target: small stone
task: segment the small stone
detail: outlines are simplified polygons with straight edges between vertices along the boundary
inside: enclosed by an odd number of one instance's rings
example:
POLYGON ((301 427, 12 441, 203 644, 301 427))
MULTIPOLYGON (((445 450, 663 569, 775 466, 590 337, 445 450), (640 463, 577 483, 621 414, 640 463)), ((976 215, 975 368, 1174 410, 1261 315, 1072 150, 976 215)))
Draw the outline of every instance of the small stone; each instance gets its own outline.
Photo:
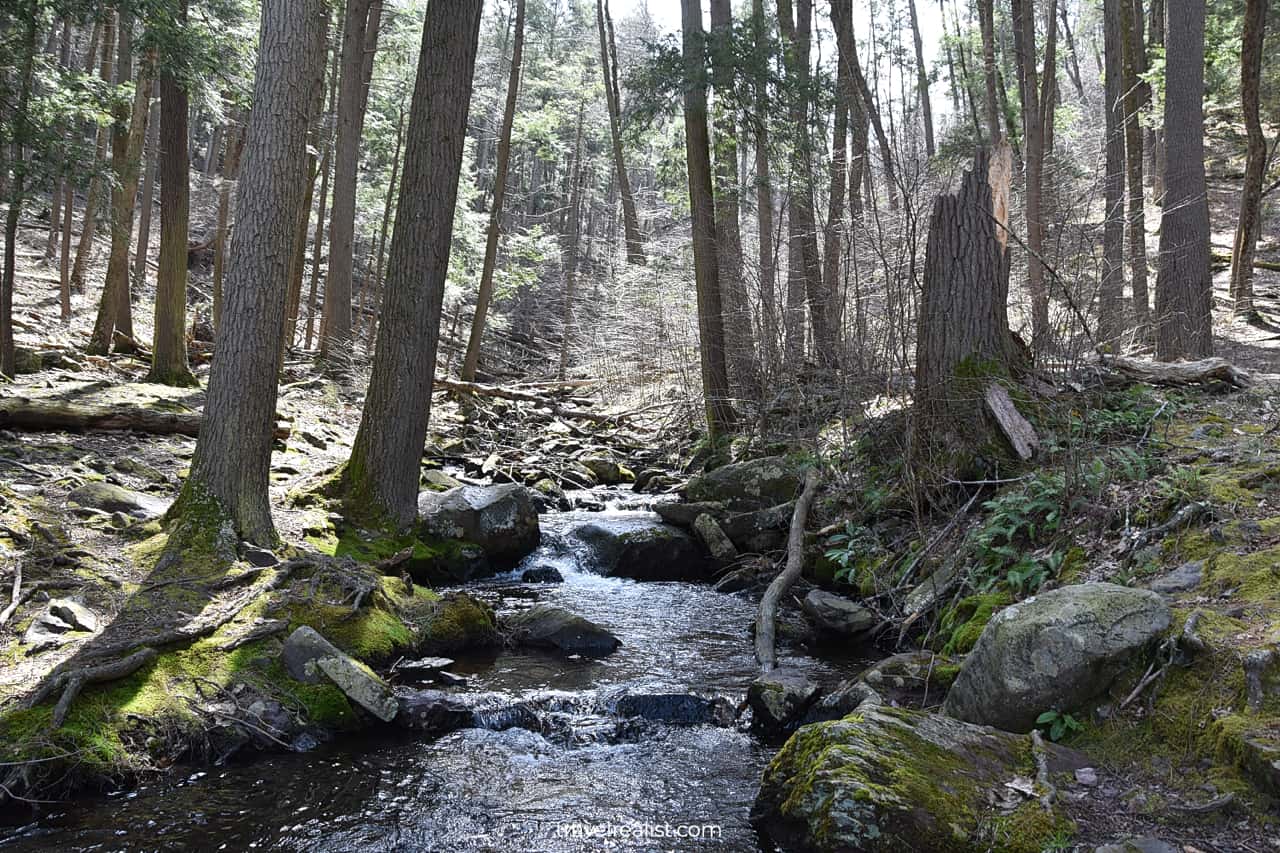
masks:
POLYGON ((1075 770, 1075 779, 1078 784, 1087 787, 1094 787, 1098 785, 1098 777, 1096 769, 1089 767, 1085 767, 1075 770))
POLYGON ((246 543, 242 546, 241 555, 244 560, 254 567, 265 568, 271 567, 277 565, 279 561, 271 551, 246 543))
POLYGON ((874 628, 880 621, 870 610, 847 598, 818 589, 810 591, 802 602, 802 608, 805 614, 822 633, 847 637, 859 636, 874 628))
POLYGON ((48 612, 73 630, 92 632, 97 630, 99 622, 97 616, 85 606, 69 599, 54 599, 49 602, 48 612))
POLYGON ((695 532, 706 546, 712 557, 721 562, 730 562, 738 557, 738 550, 712 515, 702 513, 694 521, 693 528, 695 532))
POLYGON ((1174 570, 1154 580, 1148 585, 1151 590, 1166 595, 1193 589, 1201 583, 1203 577, 1204 561, 1197 560, 1184 563, 1174 570))
POLYGON ((561 583, 564 579, 562 574, 555 566, 549 565, 540 565, 524 570, 521 575, 521 581, 527 583, 561 583))
POLYGON ((580 654, 586 657, 600 657, 610 654, 621 645, 621 641, 612 633, 582 617, 560 608, 540 604, 511 618, 508 623, 512 633, 512 640, 519 644, 532 647, 554 649, 566 655, 580 654))
POLYGON ((758 677, 750 684, 747 701, 753 712, 753 727, 768 732, 782 732, 801 717, 818 693, 818 686, 798 670, 784 668, 774 670, 758 677))

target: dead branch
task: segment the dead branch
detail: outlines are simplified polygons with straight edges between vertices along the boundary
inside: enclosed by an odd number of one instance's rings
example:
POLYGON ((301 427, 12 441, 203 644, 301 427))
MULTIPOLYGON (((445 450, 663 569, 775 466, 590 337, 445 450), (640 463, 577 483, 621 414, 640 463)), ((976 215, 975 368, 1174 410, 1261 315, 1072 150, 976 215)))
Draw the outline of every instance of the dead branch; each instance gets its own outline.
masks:
POLYGON ((605 415, 563 406, 542 395, 495 386, 436 378, 435 387, 456 393, 484 397, 495 397, 520 402, 527 402, 548 407, 558 416, 586 420, 596 423, 611 423, 625 418, 627 414, 605 415))
POLYGON ((806 477, 805 484, 792 516, 785 567, 767 588, 759 606, 755 637, 755 655, 764 672, 772 671, 776 666, 775 632, 777 611, 781 598, 800 576, 804 562, 804 536, 808 515, 816 494, 820 478, 816 468, 810 468, 806 477))
POLYGON ((1112 355, 1102 355, 1101 363, 1130 378, 1151 384, 1168 385, 1186 385, 1203 384, 1216 381, 1226 383, 1237 388, 1248 388, 1255 382, 1248 372, 1221 358, 1215 357, 1183 362, 1157 362, 1112 355))

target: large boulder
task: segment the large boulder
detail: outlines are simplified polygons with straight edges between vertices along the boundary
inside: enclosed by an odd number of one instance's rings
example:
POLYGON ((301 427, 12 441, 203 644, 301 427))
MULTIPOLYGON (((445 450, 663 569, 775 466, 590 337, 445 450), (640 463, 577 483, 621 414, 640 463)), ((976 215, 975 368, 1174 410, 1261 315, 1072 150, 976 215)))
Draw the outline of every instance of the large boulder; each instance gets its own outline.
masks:
POLYGON ((1064 587, 1034 596, 1001 611, 989 622, 965 662, 947 698, 944 712, 959 719, 1019 732, 1031 731, 1037 716, 1048 709, 1069 710, 1077 708, 1104 692, 1122 667, 1170 626, 1171 610, 1158 593, 1105 583, 1089 583, 1064 587))
POLYGON ((572 535, 588 547, 591 559, 587 568, 600 574, 646 581, 684 581, 708 579, 711 568, 709 556, 701 544, 687 533, 675 527, 645 519, 619 519, 605 518, 580 525, 572 530, 572 535))
POLYGON ((791 521, 795 507, 795 501, 784 503, 758 510, 730 514, 720 520, 721 526, 729 538, 740 551, 747 553, 762 553, 779 550, 786 546, 791 521))
MULTIPOLYGON (((976 853, 993 849, 1038 851, 1063 824, 1054 814, 1044 815, 1036 798, 1010 804, 1008 815, 992 809, 991 798, 1010 793, 1021 800, 1021 795, 1006 786, 1018 777, 1024 791, 1031 783, 1025 774, 1035 765, 1030 737, 981 727, 942 716, 863 703, 856 713, 843 719, 804 726, 791 737, 766 769, 751 815, 759 830, 781 850, 943 853, 976 853), (992 846, 992 838, 1007 836, 1010 825, 1026 825, 1045 837, 1017 838, 1017 846, 992 846), (1024 814, 1035 818, 1024 822, 1017 819, 1024 814)), ((1047 749, 1051 772, 1065 771, 1079 762, 1072 753, 1051 745, 1047 749)))
POLYGON ((495 571, 514 567, 519 561, 537 548, 540 538, 537 510, 533 497, 525 487, 513 483, 494 486, 464 486, 444 492, 423 491, 419 496, 420 535, 427 539, 458 540, 479 546, 495 571))
POLYGON ((581 655, 587 657, 602 657, 615 651, 622 643, 617 637, 605 629, 580 616, 563 609, 543 604, 539 604, 508 619, 506 625, 512 641, 517 644, 537 648, 551 649, 567 655, 581 655))
POLYGON ((871 610, 845 597, 819 589, 813 589, 804 598, 801 605, 804 613, 819 631, 820 636, 846 638, 861 637, 879 624, 880 620, 871 610))
POLYGON ((285 641, 282 651, 283 662, 289 675, 297 680, 309 683, 321 683, 327 679, 337 686, 348 698, 384 722, 389 722, 395 718, 399 709, 398 703, 389 686, 365 665, 345 654, 312 628, 304 625, 297 628, 285 641))
POLYGON ((778 733, 784 731, 798 721, 818 694, 819 687, 798 670, 784 668, 773 670, 758 677, 749 685, 747 702, 753 712, 752 725, 758 731, 766 733, 778 733))
POLYGON ((787 457, 774 456, 728 464, 692 478, 683 490, 685 499, 694 502, 713 501, 725 503, 731 510, 757 510, 778 505, 794 499, 799 492, 803 477, 802 463, 787 457))
POLYGON ((706 698, 692 694, 670 693, 629 693, 607 703, 613 712, 622 717, 636 717, 651 721, 672 725, 711 725, 723 727, 732 726, 735 717, 733 706, 723 697, 706 698))
POLYGON ((68 501, 82 507, 99 510, 108 513, 120 512, 138 519, 148 520, 161 517, 168 509, 170 502, 160 497, 135 491, 104 481, 97 481, 84 484, 71 491, 67 497, 68 501))

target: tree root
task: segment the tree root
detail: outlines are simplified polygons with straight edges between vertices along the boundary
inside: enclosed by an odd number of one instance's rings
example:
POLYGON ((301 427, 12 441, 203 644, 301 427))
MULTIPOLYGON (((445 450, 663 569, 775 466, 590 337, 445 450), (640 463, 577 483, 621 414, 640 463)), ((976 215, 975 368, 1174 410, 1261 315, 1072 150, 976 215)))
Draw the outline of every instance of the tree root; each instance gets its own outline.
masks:
POLYGON ((1149 543, 1183 527, 1189 526, 1203 516, 1209 514, 1210 508, 1207 502, 1192 502, 1179 509, 1170 519, 1154 528, 1140 532, 1134 538, 1123 550, 1123 562, 1127 565, 1135 554, 1149 543))
POLYGON ((60 687, 63 691, 54 709, 50 725, 51 729, 57 729, 61 727, 72 704, 85 685, 115 680, 129 676, 145 665, 156 659, 158 654, 153 648, 143 648, 122 659, 94 666, 89 666, 64 672, 37 692, 33 706, 60 687))
POLYGON ((1206 649, 1206 643, 1199 635, 1197 631, 1198 624, 1203 614, 1201 610, 1197 608, 1188 617, 1185 623, 1179 639, 1179 645, 1190 654, 1200 654, 1206 649))
POLYGON ((1049 765, 1047 748, 1039 731, 1031 731, 1032 749, 1036 766, 1036 786, 1044 791, 1038 800, 1045 810, 1051 810, 1057 799, 1057 790, 1050 780, 1049 765))

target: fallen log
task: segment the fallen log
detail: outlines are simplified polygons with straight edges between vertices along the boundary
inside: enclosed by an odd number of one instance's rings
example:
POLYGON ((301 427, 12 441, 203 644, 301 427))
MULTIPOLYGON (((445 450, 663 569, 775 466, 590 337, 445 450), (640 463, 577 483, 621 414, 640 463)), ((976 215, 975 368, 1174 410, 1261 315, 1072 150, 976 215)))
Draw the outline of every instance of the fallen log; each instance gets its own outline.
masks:
POLYGON ((811 468, 806 477, 804 488, 793 512, 789 534, 786 566, 770 584, 761 600, 757 617, 755 637, 755 655, 764 673, 771 672, 776 666, 775 634, 777 610, 782 597, 800 576, 804 563, 804 538, 807 519, 819 485, 819 477, 816 468, 811 468))
POLYGON ((1221 358, 1213 357, 1193 361, 1175 362, 1158 362, 1135 359, 1122 356, 1104 355, 1101 359, 1103 365, 1110 367, 1127 377, 1152 384, 1167 385, 1185 385, 1202 384, 1216 381, 1226 383, 1238 388, 1245 388, 1253 385, 1253 378, 1248 372, 1221 358))
POLYGON ((558 416, 586 420, 598 423, 613 422, 624 418, 625 414, 611 415, 600 414, 563 406, 543 395, 496 386, 437 378, 434 384, 436 388, 469 395, 495 397, 520 402, 527 402, 548 407, 558 416))
MULTIPOLYGON (((28 431, 133 431, 157 435, 174 435, 197 436, 203 417, 200 413, 180 413, 162 412, 138 407, 118 406, 95 406, 17 397, 0 399, 0 428, 28 431)), ((273 433, 276 439, 286 439, 290 434, 290 427, 277 425, 273 433)))

